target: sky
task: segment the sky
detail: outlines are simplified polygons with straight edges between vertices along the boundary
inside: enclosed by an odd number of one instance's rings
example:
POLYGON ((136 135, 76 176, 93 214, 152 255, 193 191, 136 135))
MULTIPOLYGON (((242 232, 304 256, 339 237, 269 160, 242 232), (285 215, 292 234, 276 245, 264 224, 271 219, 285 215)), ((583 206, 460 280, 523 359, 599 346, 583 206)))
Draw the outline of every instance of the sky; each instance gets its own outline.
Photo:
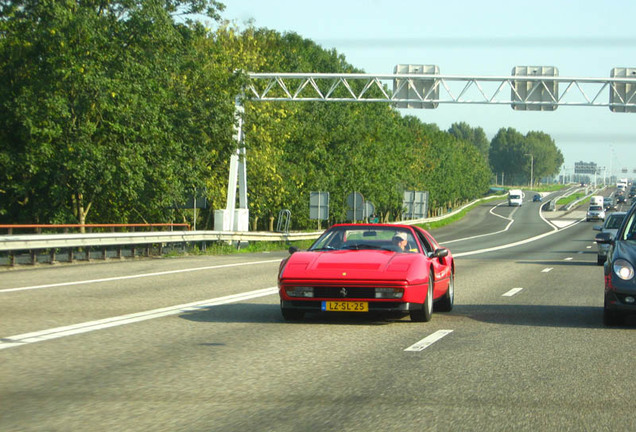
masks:
MULTIPOLYGON (((397 64, 438 65, 441 74, 469 76, 510 76, 514 66, 555 66, 562 77, 591 78, 609 78, 611 69, 617 67, 636 68, 636 0, 535 0, 528 2, 489 0, 403 0, 399 2, 388 0, 220 0, 227 6, 221 17, 243 28, 251 21, 254 26, 272 29, 281 33, 294 32, 326 49, 334 49, 355 67, 373 74, 391 74, 397 64)), ((404 115, 413 115, 446 131, 455 122, 465 122, 472 127, 481 127, 491 140, 500 128, 513 128, 523 134, 532 131, 541 131, 551 135, 564 157, 563 174, 573 174, 575 161, 594 162, 607 173, 622 177, 625 168, 628 176, 636 178, 636 113, 614 113, 607 107, 561 106, 550 112, 515 111, 508 105, 439 104, 439 108, 400 110, 404 115)))

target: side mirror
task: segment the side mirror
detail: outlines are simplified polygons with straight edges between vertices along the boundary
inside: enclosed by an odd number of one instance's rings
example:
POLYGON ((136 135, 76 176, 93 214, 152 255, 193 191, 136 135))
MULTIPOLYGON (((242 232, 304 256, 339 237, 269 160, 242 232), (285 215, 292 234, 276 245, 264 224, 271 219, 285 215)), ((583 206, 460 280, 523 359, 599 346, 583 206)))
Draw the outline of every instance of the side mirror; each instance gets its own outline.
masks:
POLYGON ((448 254, 449 250, 446 248, 437 248, 433 253, 433 257, 440 258, 442 258, 448 256, 448 254))
POLYGON ((595 241, 600 244, 609 244, 613 243, 614 239, 614 235, 611 233, 607 232, 603 232, 598 234, 597 234, 595 238, 595 241))
POLYGON ((288 250, 288 251, 290 255, 298 251, 298 248, 295 246, 290 246, 288 250))
POLYGON ((602 230, 602 225, 594 225, 593 228, 593 230, 600 231, 602 230))

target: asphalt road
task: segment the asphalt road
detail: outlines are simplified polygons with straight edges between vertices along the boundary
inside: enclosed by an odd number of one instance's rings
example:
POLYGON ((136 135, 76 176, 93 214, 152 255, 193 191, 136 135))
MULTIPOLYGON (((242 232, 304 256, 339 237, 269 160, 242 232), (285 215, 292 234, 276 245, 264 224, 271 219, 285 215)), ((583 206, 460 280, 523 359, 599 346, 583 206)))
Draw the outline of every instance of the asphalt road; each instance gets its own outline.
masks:
POLYGON ((0 274, 0 431, 392 431, 396 430, 447 431, 615 431, 636 429, 630 403, 636 395, 636 374, 633 370, 636 319, 617 329, 602 326, 602 268, 596 265, 595 232, 580 211, 541 218, 538 203, 526 202, 520 209, 487 203, 472 211, 468 218, 432 233, 456 255, 456 305, 451 313, 435 313, 430 323, 413 323, 406 319, 353 315, 311 315, 299 323, 285 323, 279 312, 275 272, 284 253, 163 259, 66 265, 7 271, 0 274))

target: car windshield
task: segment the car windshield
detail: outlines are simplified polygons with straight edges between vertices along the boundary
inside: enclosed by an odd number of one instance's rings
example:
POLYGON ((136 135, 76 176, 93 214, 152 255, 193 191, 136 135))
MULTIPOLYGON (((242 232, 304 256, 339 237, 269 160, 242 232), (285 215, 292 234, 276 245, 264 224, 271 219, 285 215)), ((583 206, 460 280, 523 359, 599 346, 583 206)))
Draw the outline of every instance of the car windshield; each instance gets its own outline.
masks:
POLYGON ((594 205, 590 206, 589 210, 594 211, 598 211, 602 210, 602 207, 598 205, 594 205))
POLYGON ((636 228, 635 213, 631 212, 630 216, 626 222, 625 227, 620 240, 636 240, 636 228))
POLYGON ((367 250, 371 249, 401 251, 397 246, 399 239, 395 239, 396 235, 406 237, 405 251, 414 252, 419 252, 419 248, 411 231, 405 228, 387 227, 362 226, 344 226, 334 227, 326 231, 308 250, 313 251, 352 250, 367 250))

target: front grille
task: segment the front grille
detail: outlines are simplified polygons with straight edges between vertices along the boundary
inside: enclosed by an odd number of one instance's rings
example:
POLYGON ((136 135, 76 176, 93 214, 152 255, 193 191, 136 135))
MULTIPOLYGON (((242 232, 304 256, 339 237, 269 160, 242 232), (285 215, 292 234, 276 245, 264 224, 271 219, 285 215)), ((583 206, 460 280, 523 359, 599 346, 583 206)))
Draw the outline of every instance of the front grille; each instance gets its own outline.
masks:
POLYGON ((371 299, 375 298, 375 287, 314 287, 314 298, 344 298, 348 299, 352 298, 361 299, 367 298, 371 299))

